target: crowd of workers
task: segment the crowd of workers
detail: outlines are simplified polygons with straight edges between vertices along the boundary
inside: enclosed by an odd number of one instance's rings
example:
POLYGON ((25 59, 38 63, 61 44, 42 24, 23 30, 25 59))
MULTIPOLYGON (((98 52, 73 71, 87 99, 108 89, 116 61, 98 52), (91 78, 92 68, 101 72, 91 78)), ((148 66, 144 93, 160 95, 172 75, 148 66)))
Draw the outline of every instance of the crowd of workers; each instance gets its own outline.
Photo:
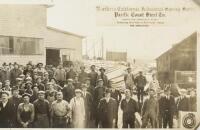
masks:
POLYGON ((179 96, 175 98, 171 93, 170 87, 168 86, 163 89, 161 89, 155 73, 152 76, 152 81, 148 81, 141 70, 138 75, 133 75, 130 67, 128 67, 124 78, 126 89, 122 91, 116 89, 114 83, 110 81, 105 73, 106 69, 102 67, 98 70, 96 68, 94 64, 90 68, 90 72, 85 71, 85 66, 80 66, 80 71, 74 70, 75 66, 63 67, 62 63, 58 67, 49 66, 45 66, 45 68, 41 62, 34 66, 31 62, 24 66, 15 63, 7 65, 5 62, 0 69, 0 128, 118 128, 118 112, 120 108, 122 111, 122 128, 136 128, 136 113, 138 113, 142 118, 141 128, 147 128, 149 123, 152 128, 173 128, 173 118, 178 116, 178 111, 196 111, 196 93, 194 89, 188 90, 184 89, 180 89, 179 96), (148 98, 144 100, 144 89, 147 84, 149 85, 147 92, 148 98), (131 97, 137 94, 137 100, 131 97), (126 96, 123 98, 122 93, 126 96))

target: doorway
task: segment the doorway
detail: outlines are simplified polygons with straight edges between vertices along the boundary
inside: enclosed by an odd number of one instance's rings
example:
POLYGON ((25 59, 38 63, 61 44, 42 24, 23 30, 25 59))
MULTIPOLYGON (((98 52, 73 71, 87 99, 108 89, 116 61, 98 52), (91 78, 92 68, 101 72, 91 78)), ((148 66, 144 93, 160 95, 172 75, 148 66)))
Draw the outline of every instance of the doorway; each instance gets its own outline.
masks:
POLYGON ((58 66, 60 62, 60 50, 58 49, 46 49, 46 64, 49 65, 58 66))

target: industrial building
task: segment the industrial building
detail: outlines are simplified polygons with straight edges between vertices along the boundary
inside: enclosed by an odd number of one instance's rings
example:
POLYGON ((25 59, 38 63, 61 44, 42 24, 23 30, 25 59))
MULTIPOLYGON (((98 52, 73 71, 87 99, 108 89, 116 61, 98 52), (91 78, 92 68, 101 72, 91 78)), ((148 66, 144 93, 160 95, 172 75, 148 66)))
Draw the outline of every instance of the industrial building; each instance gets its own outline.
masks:
POLYGON ((62 62, 69 60, 73 61, 82 59, 82 39, 85 37, 65 31, 50 27, 47 27, 47 8, 50 8, 51 6, 47 4, 16 4, 12 5, 11 3, 7 5, 0 5, 0 63, 1 64, 4 62, 16 62, 21 64, 25 64, 29 61, 36 63, 41 62, 45 64, 50 64, 57 65, 62 62))
POLYGON ((195 32, 180 42, 176 44, 170 49, 164 53, 156 59, 157 63, 158 78, 161 82, 166 83, 176 83, 183 86, 187 84, 188 85, 189 84, 193 86, 196 86, 196 80, 197 60, 197 32, 195 32))

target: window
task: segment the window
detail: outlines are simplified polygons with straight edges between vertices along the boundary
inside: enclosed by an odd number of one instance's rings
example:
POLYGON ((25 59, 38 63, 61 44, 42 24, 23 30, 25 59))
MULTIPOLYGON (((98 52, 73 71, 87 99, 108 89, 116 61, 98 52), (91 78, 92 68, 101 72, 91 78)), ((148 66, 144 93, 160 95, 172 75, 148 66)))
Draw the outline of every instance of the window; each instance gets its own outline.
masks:
POLYGON ((7 55, 11 54, 18 55, 39 55, 43 54, 43 40, 38 38, 28 38, 20 37, 4 36, 0 36, 0 55, 7 55))

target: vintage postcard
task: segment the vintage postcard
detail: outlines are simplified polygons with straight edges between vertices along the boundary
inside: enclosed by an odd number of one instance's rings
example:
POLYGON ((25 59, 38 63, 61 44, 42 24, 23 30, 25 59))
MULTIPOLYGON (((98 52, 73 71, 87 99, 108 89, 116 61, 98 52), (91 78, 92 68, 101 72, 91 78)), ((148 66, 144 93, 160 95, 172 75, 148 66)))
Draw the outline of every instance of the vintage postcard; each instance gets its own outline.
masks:
POLYGON ((200 130, 200 92, 199 75, 200 9, 200 0, 0 0, 0 128, 14 129, 19 128, 41 128, 56 129, 60 128, 73 129, 71 128, 92 129, 125 129, 129 128, 134 129, 182 129, 200 130))

